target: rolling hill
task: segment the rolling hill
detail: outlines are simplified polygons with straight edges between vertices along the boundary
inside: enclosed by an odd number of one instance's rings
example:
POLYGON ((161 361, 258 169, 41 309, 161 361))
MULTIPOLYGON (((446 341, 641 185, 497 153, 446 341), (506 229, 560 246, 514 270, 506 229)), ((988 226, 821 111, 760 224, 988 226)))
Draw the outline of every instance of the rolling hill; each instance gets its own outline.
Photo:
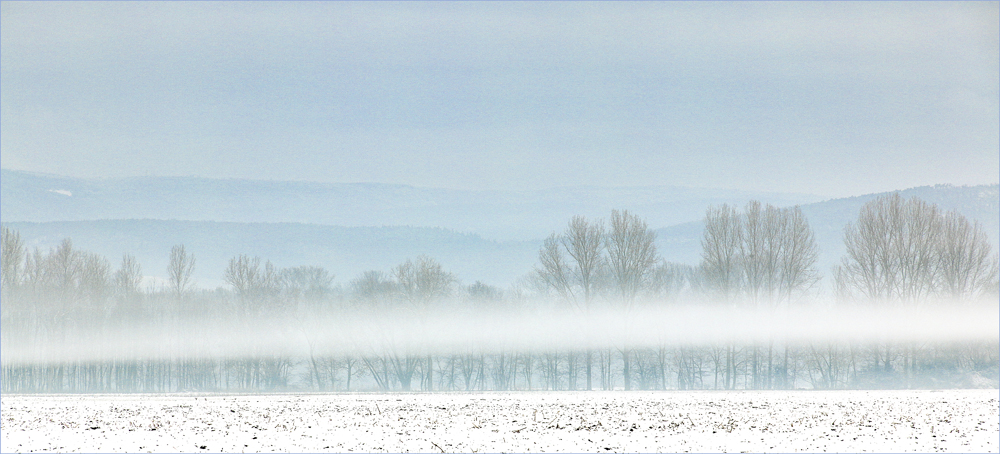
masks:
POLYGON ((300 182, 153 177, 114 179, 81 179, 0 169, 0 217, 6 222, 86 221, 108 219, 148 219, 258 223, 280 222, 355 227, 388 226, 438 227, 498 240, 532 240, 564 228, 569 218, 576 214, 604 218, 613 209, 629 209, 644 217, 653 226, 665 226, 700 219, 708 205, 723 203, 744 203, 753 198, 784 206, 819 201, 819 196, 659 186, 655 187, 611 188, 585 186, 526 191, 469 191, 380 184, 331 184, 300 182))

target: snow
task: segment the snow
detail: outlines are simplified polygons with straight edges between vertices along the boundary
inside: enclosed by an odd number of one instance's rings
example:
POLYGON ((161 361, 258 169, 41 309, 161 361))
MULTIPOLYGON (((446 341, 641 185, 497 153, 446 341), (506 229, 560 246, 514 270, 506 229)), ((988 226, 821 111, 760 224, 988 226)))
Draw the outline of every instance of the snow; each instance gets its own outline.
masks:
POLYGON ((1000 421, 997 390, 901 391, 746 391, 449 393, 180 395, 150 394, 112 395, 3 395, 0 449, 5 452, 60 451, 197 452, 314 451, 526 452, 572 451, 579 452, 729 452, 750 451, 777 452, 809 451, 852 452, 998 452, 1000 421))

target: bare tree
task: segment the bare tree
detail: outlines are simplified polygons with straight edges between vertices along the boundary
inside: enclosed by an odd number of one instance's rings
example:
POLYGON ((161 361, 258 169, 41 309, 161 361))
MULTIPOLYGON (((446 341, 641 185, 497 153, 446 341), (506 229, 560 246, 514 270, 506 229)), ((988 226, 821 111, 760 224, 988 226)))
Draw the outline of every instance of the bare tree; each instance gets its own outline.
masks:
MULTIPOLYGON (((574 301, 585 313, 590 314, 594 297, 597 290, 599 273, 605 265, 605 260, 603 256, 605 235, 603 224, 599 221, 591 223, 582 216, 573 216, 562 239, 562 244, 573 261, 573 275, 582 291, 583 302, 574 301)), ((588 348, 585 355, 586 390, 592 390, 593 360, 593 351, 588 348)), ((575 363, 575 358, 571 352, 569 358, 571 373, 572 367, 575 363)), ((575 373, 569 381, 571 389, 575 387, 575 373)))
MULTIPOLYGON (((373 330, 382 329, 375 320, 377 320, 390 309, 397 295, 396 282, 385 272, 374 270, 369 270, 350 281, 349 286, 350 295, 349 299, 355 309, 364 310, 374 316, 368 319, 373 323, 373 330)), ((361 360, 367 370, 380 388, 387 391, 390 386, 389 368, 390 360, 387 356, 379 356, 373 352, 371 356, 362 356, 361 360)))
POLYGON ((647 291, 650 297, 663 301, 669 301, 673 299, 685 289, 689 286, 695 272, 694 268, 688 265, 670 262, 665 260, 661 260, 650 275, 647 291))
POLYGON ((957 300, 980 297, 988 293, 996 281, 998 272, 997 256, 991 253, 992 247, 986 234, 977 223, 970 223, 964 216, 952 210, 946 214, 943 220, 943 234, 938 246, 941 293, 957 300))
POLYGON ((743 275, 740 251, 743 241, 743 231, 742 222, 735 209, 727 205, 723 205, 719 207, 710 207, 706 213, 704 230, 702 242, 702 261, 701 270, 702 278, 707 289, 714 293, 725 303, 731 303, 741 287, 743 275))
POLYGON ((648 283, 649 278, 655 268, 658 258, 655 243, 655 234, 642 219, 626 210, 621 211, 613 210, 608 234, 605 241, 608 254, 608 261, 613 281, 625 308, 631 307, 637 296, 648 283))
POLYGON ((99 309, 103 310, 112 289, 112 279, 111 266, 107 259, 96 254, 88 253, 80 253, 81 262, 78 285, 80 297, 82 297, 88 306, 88 309, 92 311, 99 309))
MULTIPOLYGON (((394 268, 393 272, 400 297, 414 309, 423 320, 427 315, 432 306, 450 295, 457 280, 453 274, 444 271, 442 266, 438 262, 427 256, 421 255, 415 261, 408 260, 394 268)), ((398 371, 405 390, 409 390, 409 377, 418 363, 407 354, 405 359, 393 358, 394 368, 398 371)), ((424 368, 425 372, 423 378, 426 390, 433 390, 433 357, 428 353, 424 368)))
POLYGON ((537 274, 547 289, 554 290, 560 297, 566 301, 573 301, 575 296, 572 284, 570 266, 566 261, 561 248, 561 242, 558 236, 553 232, 544 242, 539 254, 539 260, 542 267, 537 270, 537 274))
POLYGON ((80 252, 74 249, 71 240, 68 238, 62 241, 55 249, 49 253, 46 261, 48 266, 46 272, 51 277, 50 280, 56 289, 66 292, 73 293, 75 289, 79 276, 82 261, 80 252))
MULTIPOLYGON (((236 313, 245 325, 244 329, 249 331, 266 322, 269 317, 277 314, 283 308, 277 296, 280 292, 280 283, 277 270, 269 260, 262 265, 259 257, 241 255, 230 259, 224 274, 224 281, 231 286, 236 296, 236 313)), ((242 365, 243 370, 240 379, 245 387, 261 387, 269 389, 285 386, 290 365, 290 360, 287 356, 273 355, 268 356, 258 355, 251 359, 236 362, 242 365)))
POLYGON ((278 282, 285 298, 295 302, 305 302, 314 304, 329 296, 333 291, 332 283, 335 278, 325 268, 313 266, 299 266, 280 270, 278 274, 278 282))
POLYGON ((780 260, 781 289, 786 300, 790 300, 794 292, 806 290, 812 287, 820 278, 815 266, 819 253, 814 234, 800 208, 798 206, 783 210, 782 229, 782 252, 780 260))
MULTIPOLYGON (((634 306, 636 297, 647 285, 658 260, 655 244, 655 234, 642 219, 625 211, 612 210, 610 226, 605 242, 608 253, 608 261, 613 282, 619 295, 622 309, 628 311, 634 306)), ((626 390, 631 390, 631 374, 630 347, 626 344, 622 349, 624 386, 626 390)))
MULTIPOLYGON (((814 234, 800 208, 796 207, 782 210, 781 231, 782 252, 779 259, 780 273, 779 298, 790 304, 795 293, 808 291, 819 281, 820 276, 815 266, 819 253, 814 234)), ((790 344, 784 341, 782 348, 783 354, 781 365, 777 372, 771 363, 770 346, 768 364, 768 387, 778 386, 785 389, 795 380, 789 377, 790 363, 793 359, 794 353, 790 344)))
POLYGON ((453 287, 457 280, 453 274, 444 271, 442 266, 435 260, 427 256, 421 255, 415 260, 408 260, 393 269, 393 275, 397 284, 397 290, 401 298, 421 313, 426 313, 435 303, 439 302, 452 293, 453 287))
MULTIPOLYGON (((762 206, 759 201, 750 201, 744 209, 739 263, 743 271, 741 291, 753 307, 773 309, 784 301, 790 301, 794 292, 805 290, 812 286, 818 279, 814 266, 818 253, 812 233, 805 218, 798 208, 780 209, 771 205, 762 206)), ((774 355, 773 341, 769 341, 766 350, 766 359, 762 357, 763 353, 759 345, 753 345, 750 354, 749 365, 755 389, 773 387, 774 355)), ((787 366, 789 353, 786 345, 784 359, 787 366)), ((785 382, 782 376, 778 381, 785 382)))
POLYGON ((742 226, 742 240, 739 244, 739 262, 742 266, 743 276, 743 281, 742 291, 753 305, 759 305, 762 299, 766 297, 766 292, 773 269, 773 263, 769 263, 769 238, 773 232, 772 227, 775 223, 766 216, 759 201, 749 201, 744 210, 742 226))
MULTIPOLYGON (((781 209, 752 200, 746 206, 742 215, 727 205, 710 208, 706 214, 703 241, 703 260, 698 284, 715 294, 722 301, 730 304, 744 300, 754 307, 771 308, 791 300, 793 293, 809 289, 819 278, 815 268, 818 251, 812 231, 799 208, 781 209)), ((755 345, 750 349, 748 364, 755 388, 773 386, 774 359, 773 342, 768 342, 765 359, 759 346, 755 345)), ((735 386, 736 350, 731 344, 725 350, 725 388, 735 386)), ((787 370, 789 352, 786 345, 783 370, 787 370)), ((716 377, 722 362, 719 356, 716 362, 716 377)), ((778 382, 786 382, 783 375, 778 382)))
POLYGON ((176 245, 171 250, 168 268, 168 277, 170 288, 173 292, 176 298, 180 298, 187 290, 190 284, 195 264, 195 260, 194 256, 187 253, 183 245, 176 245))
MULTIPOLYGON (((130 326, 134 323, 145 321, 141 303, 143 295, 140 286, 142 278, 141 266, 131 254, 124 254, 119 268, 115 273, 113 279, 113 285, 116 303, 112 311, 110 325, 120 328, 130 326)), ((137 361, 124 361, 124 364, 118 364, 117 371, 119 376, 116 380, 117 386, 121 389, 135 390, 136 383, 131 383, 122 376, 133 376, 138 373, 139 367, 137 361)))
POLYGON ((752 304, 771 306, 789 298, 793 292, 810 288, 820 278, 815 268, 818 252, 813 233, 799 207, 780 209, 770 205, 763 207, 756 201, 750 201, 742 216, 726 205, 710 208, 706 214, 704 235, 702 240, 703 252, 702 273, 707 285, 726 301, 734 301, 735 296, 744 294, 752 304))
POLYGON ((844 280, 837 286, 847 289, 873 303, 910 305, 918 303, 933 293, 938 283, 937 276, 941 266, 939 241, 943 232, 940 213, 935 206, 916 198, 905 200, 896 193, 868 202, 863 206, 855 223, 850 223, 845 229, 844 240, 846 248, 846 254, 836 274, 838 278, 844 280))
POLYGON ((6 227, 2 227, 2 232, 0 240, 0 274, 0 284, 7 295, 18 287, 24 279, 22 273, 26 256, 26 250, 24 241, 19 233, 6 227))
MULTIPOLYGON (((0 341, 5 347, 20 346, 25 346, 38 340, 35 333, 37 328, 34 312, 21 291, 22 284, 25 283, 29 262, 24 242, 17 231, 2 227, 0 237, 1 248, 0 253, 0 297, 3 301, 0 305, 0 341)), ((6 389, 11 389, 8 384, 13 381, 14 376, 13 369, 9 367, 3 367, 3 379, 0 380, 6 389)), ((19 378, 28 374, 17 374, 19 378)))
POLYGON ((122 262, 114 277, 115 286, 119 295, 126 299, 131 299, 140 293, 140 286, 142 278, 141 265, 136 261, 135 257, 129 254, 124 254, 122 262))
MULTIPOLYGON (((859 298, 871 304, 911 307, 927 304, 940 295, 957 300, 977 297, 990 289, 997 273, 997 260, 991 256, 990 246, 982 232, 958 213, 942 214, 936 206, 916 198, 905 200, 896 193, 867 202, 862 208, 856 223, 849 224, 845 230, 844 239, 847 253, 835 273, 838 295, 850 298, 859 298)), ((906 379, 911 380, 920 360, 920 346, 913 344, 898 346, 885 343, 870 346, 874 364, 887 373, 893 370, 892 361, 901 360, 906 379)))
POLYGON ((381 271, 371 270, 363 273, 349 283, 350 293, 350 297, 354 304, 372 304, 378 306, 384 306, 388 305, 389 301, 396 293, 396 283, 385 273, 381 271))
MULTIPOLYGON (((283 298, 296 314, 296 321, 308 344, 310 371, 310 381, 314 380, 320 390, 324 388, 324 371, 330 371, 329 378, 332 387, 335 377, 334 371, 338 362, 333 358, 317 358, 313 334, 323 332, 325 327, 321 325, 323 313, 331 308, 325 303, 332 292, 332 282, 334 278, 328 271, 321 267, 309 266, 301 266, 282 269, 278 274, 278 284, 283 298)), ((348 356, 347 370, 350 375, 353 364, 348 356)), ((350 376, 347 380, 349 388, 350 376)))
POLYGON ((251 258, 243 255, 230 259, 224 275, 224 281, 232 287, 240 302, 239 312, 244 315, 256 316, 261 314, 264 310, 273 308, 267 307, 271 299, 279 293, 280 287, 278 272, 269 260, 262 266, 260 257, 251 258))
POLYGON ((562 243, 568 254, 573 260, 573 273, 583 294, 583 309, 589 310, 596 292, 598 274, 604 263, 603 253, 605 233, 601 221, 590 223, 582 216, 574 216, 571 220, 567 229, 562 238, 562 243))
MULTIPOLYGON (((544 242, 539 254, 539 259, 541 266, 537 271, 538 278, 543 284, 546 291, 554 291, 564 303, 568 304, 577 309, 581 309, 590 305, 578 301, 576 283, 580 274, 574 272, 572 266, 566 259, 562 249, 572 247, 573 239, 565 237, 559 237, 553 232, 544 242)), ((572 232, 567 232, 567 235, 572 235, 572 232)))
POLYGON ((503 290, 497 287, 477 281, 466 288, 466 294, 470 303, 482 306, 494 307, 503 301, 503 290))

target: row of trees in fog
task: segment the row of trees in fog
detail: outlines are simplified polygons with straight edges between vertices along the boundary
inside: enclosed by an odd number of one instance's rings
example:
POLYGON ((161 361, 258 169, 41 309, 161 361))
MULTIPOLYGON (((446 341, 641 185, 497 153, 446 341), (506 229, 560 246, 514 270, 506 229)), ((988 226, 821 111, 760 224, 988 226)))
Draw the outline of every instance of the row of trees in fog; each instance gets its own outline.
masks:
POLYGON ((960 301, 997 293, 997 257, 984 231, 977 225, 955 211, 943 213, 934 205, 916 198, 905 200, 896 193, 870 202, 862 208, 857 221, 846 226, 844 239, 847 251, 841 265, 834 269, 834 278, 839 298, 846 300, 858 299, 880 303, 908 306, 919 306, 933 297, 946 297, 960 301))
MULTIPOLYGON (((807 219, 798 208, 778 208, 753 201, 740 209, 726 205, 710 208, 705 215, 702 261, 697 267, 673 263, 658 255, 654 232, 636 214, 614 210, 608 219, 572 218, 564 231, 551 234, 540 247, 537 267, 508 290, 477 282, 466 286, 431 257, 419 256, 386 271, 370 270, 341 285, 323 268, 307 266, 280 268, 258 257, 234 256, 222 274, 227 287, 211 290, 192 286, 196 257, 181 244, 171 250, 165 286, 144 286, 142 265, 126 254, 116 268, 106 258, 74 248, 69 238, 48 251, 28 248, 18 232, 2 228, 2 339, 4 351, 41 360, 12 362, 6 352, 2 368, 2 390, 25 392, 80 391, 283 390, 663 389, 757 389, 995 385, 1000 375, 996 343, 931 344, 873 343, 805 344, 774 340, 716 345, 606 345, 534 350, 456 348, 443 352, 365 348, 331 352, 316 336, 338 328, 321 325, 332 317, 365 314, 374 337, 391 337, 394 315, 403 314, 421 320, 440 312, 531 313, 541 307, 569 310, 583 315, 609 309, 627 314, 644 305, 702 305, 769 310, 815 304, 820 272, 815 268, 819 251, 807 219), (191 335, 191 320, 225 320, 225 329, 265 333, 276 328, 268 321, 292 318, 301 331, 285 334, 299 346, 291 351, 262 350, 234 357, 174 353, 169 339, 191 335), (166 340, 152 355, 113 355, 99 361, 72 360, 43 361, 88 336, 127 332, 138 325, 166 340)), ((948 304, 998 304, 998 258, 982 229, 956 212, 945 213, 924 201, 891 195, 869 202, 844 232, 846 254, 831 275, 836 304, 922 308, 946 298, 948 304)))

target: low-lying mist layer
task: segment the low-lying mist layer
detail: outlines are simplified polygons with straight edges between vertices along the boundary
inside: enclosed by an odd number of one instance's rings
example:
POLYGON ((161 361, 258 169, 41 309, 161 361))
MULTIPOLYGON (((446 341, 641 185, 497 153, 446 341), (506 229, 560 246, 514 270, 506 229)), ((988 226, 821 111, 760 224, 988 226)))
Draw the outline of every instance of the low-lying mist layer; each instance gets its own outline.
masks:
POLYGON ((141 323, 117 327, 107 325, 67 325, 64 331, 51 333, 30 343, 6 342, 2 345, 3 362, 8 365, 19 364, 154 359, 239 358, 284 355, 304 357, 334 355, 446 355, 475 351, 480 353, 557 351, 741 344, 949 343, 972 342, 996 342, 1000 337, 1000 309, 995 304, 933 305, 920 310, 858 306, 842 307, 815 304, 796 308, 773 309, 732 308, 721 305, 655 305, 647 302, 627 309, 600 308, 587 312, 538 303, 532 311, 513 311, 502 309, 440 309, 345 310, 308 316, 226 317, 209 319, 179 317, 164 324, 141 323))

